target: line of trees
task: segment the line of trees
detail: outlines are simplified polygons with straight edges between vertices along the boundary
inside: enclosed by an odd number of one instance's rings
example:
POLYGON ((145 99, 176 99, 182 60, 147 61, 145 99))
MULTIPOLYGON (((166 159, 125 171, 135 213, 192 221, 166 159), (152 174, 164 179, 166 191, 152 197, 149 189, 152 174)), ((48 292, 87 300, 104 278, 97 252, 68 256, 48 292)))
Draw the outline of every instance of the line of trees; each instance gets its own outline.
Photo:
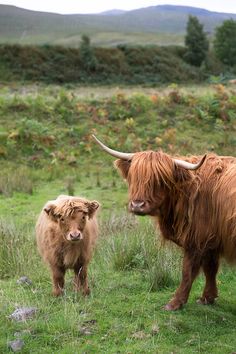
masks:
MULTIPOLYGON (((192 65, 197 66, 201 66, 204 61, 206 61, 209 50, 209 41, 207 35, 204 31, 203 25, 199 22, 198 18, 194 16, 189 16, 187 24, 185 40, 186 52, 184 56, 185 60, 192 65)), ((213 44, 213 51, 216 58, 226 65, 233 67, 236 65, 236 21, 232 19, 224 21, 221 26, 217 27, 213 44)))
MULTIPOLYGON (((199 68, 204 66, 205 70, 205 74, 208 71, 213 74, 215 69, 217 75, 222 69, 222 67, 226 66, 227 71, 235 74, 236 68, 236 21, 232 19, 226 20, 223 22, 221 26, 217 27, 212 45, 210 46, 207 34, 204 31, 203 23, 202 25, 196 16, 190 15, 187 22, 184 51, 182 55, 182 59, 189 64, 199 68)), ((99 67, 93 49, 90 44, 90 40, 88 36, 84 35, 81 40, 80 51, 81 61, 85 64, 87 71, 91 72, 96 70, 99 67)))

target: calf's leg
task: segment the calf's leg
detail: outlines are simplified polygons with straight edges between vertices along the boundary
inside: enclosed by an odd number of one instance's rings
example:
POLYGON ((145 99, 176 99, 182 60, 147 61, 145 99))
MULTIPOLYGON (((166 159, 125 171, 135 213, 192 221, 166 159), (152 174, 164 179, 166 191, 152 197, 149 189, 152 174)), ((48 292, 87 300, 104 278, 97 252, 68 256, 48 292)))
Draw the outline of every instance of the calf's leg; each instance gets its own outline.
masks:
POLYGON ((87 268, 87 264, 85 263, 80 262, 76 264, 74 268, 75 277, 74 278, 75 290, 80 291, 78 290, 82 290, 83 295, 85 295, 85 296, 90 294, 90 290, 88 285, 87 268))
POLYGON ((61 267, 51 267, 52 275, 53 288, 52 293, 55 296, 59 296, 63 294, 64 287, 64 283, 65 269, 61 267))
POLYGON ((201 264, 201 260, 200 257, 197 257, 187 252, 185 252, 183 262, 182 275, 182 279, 180 285, 175 294, 173 299, 164 307, 165 309, 170 311, 172 310, 176 310, 182 307, 182 305, 186 303, 188 299, 192 284, 199 272, 201 264))

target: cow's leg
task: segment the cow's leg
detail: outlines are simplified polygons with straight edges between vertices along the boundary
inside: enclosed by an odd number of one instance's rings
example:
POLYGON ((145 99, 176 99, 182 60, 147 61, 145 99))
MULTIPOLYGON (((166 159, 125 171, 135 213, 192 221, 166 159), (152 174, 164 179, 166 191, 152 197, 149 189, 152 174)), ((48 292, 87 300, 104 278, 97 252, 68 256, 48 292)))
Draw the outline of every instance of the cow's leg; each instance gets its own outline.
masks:
POLYGON ((219 255, 216 253, 210 252, 212 253, 210 253, 204 257, 202 264, 203 270, 205 275, 206 281, 205 287, 202 295, 198 302, 202 304, 213 304, 215 299, 218 295, 216 280, 216 276, 218 271, 219 265, 219 255))
POLYGON ((87 265, 86 263, 78 262, 74 267, 74 274, 75 272, 74 282, 75 290, 77 291, 82 290, 83 295, 88 295, 90 294, 90 290, 88 284, 87 269, 87 265))
POLYGON ((191 289, 192 284, 199 272, 201 264, 201 258, 199 257, 194 256, 186 252, 184 256, 183 262, 182 275, 182 279, 180 285, 175 294, 174 297, 165 307, 166 310, 176 310, 182 307, 182 305, 186 303, 191 289))
POLYGON ((52 293, 55 296, 59 296, 63 294, 64 287, 64 283, 65 269, 62 267, 51 267, 52 273, 53 288, 52 293))

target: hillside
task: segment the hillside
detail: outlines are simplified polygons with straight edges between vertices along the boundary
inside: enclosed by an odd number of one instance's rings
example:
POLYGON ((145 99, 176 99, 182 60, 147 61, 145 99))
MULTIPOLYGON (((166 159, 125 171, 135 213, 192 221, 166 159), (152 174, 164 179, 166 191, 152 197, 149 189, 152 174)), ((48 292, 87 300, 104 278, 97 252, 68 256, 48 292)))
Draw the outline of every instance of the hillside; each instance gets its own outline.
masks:
POLYGON ((148 85, 168 83, 198 82, 204 80, 198 68, 189 65, 183 60, 184 48, 165 46, 164 47, 150 46, 142 47, 138 46, 134 47, 122 46, 118 48, 94 48, 92 66, 88 65, 89 61, 88 53, 83 57, 79 48, 69 48, 61 46, 48 46, 0 45, 0 82, 20 81, 23 82, 27 81, 31 82, 64 83, 97 84, 101 85, 108 84, 139 84, 148 85))
POLYGON ((0 43, 37 44, 59 44, 78 47, 80 40, 81 34, 86 33, 91 36, 93 45, 101 45, 112 46, 123 43, 136 44, 182 44, 185 31, 187 18, 189 14, 197 16, 207 32, 213 34, 215 27, 222 23, 226 19, 232 18, 236 19, 236 14, 231 14, 212 12, 203 9, 191 7, 165 5, 155 6, 129 11, 114 10, 99 14, 83 15, 79 14, 73 15, 64 15, 32 11, 19 8, 14 6, 0 5, 0 43))
POLYGON ((18 86, 14 85, 0 88, 1 111, 0 116, 0 158, 2 167, 8 163, 21 163, 39 168, 49 166, 56 161, 60 166, 67 165, 77 166, 77 161, 86 163, 98 154, 101 159, 96 162, 102 164, 107 157, 100 154, 98 149, 90 137, 92 132, 97 133, 99 137, 109 145, 118 147, 128 151, 135 151, 145 149, 156 149, 161 148, 171 153, 188 153, 197 154, 209 151, 227 155, 234 155, 236 143, 235 131, 236 127, 236 105, 235 86, 228 87, 220 85, 201 87, 198 93, 193 87, 182 91, 177 85, 164 90, 151 89, 147 90, 141 88, 139 92, 130 90, 128 94, 121 89, 117 90, 109 88, 106 94, 102 94, 101 88, 79 89, 75 85, 68 89, 53 85, 42 86, 18 86))

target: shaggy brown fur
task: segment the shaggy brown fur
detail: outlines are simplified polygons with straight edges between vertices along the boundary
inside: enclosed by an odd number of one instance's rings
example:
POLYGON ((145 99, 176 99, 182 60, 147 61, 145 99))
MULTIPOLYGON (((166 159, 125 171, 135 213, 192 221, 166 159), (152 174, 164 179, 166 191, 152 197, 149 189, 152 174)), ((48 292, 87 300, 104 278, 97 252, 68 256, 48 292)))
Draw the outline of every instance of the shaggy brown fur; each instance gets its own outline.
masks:
MULTIPOLYGON (((216 275, 218 270, 220 257, 224 257, 229 263, 236 263, 236 157, 222 157, 212 154, 208 156, 202 167, 195 171, 190 171, 176 165, 170 156, 162 152, 144 151, 146 152, 135 153, 131 161, 117 160, 115 163, 122 175, 127 180, 129 187, 129 203, 130 211, 140 215, 151 215, 159 226, 162 235, 165 240, 170 240, 184 249, 184 255, 182 277, 181 283, 173 298, 166 306, 166 310, 176 310, 187 302, 193 281, 202 267, 206 280, 206 284, 202 295, 199 301, 204 304, 212 304, 217 296, 216 275), (136 204, 137 209, 132 208, 136 204), (140 205, 140 212, 137 211, 140 205)), ((199 162, 200 157, 182 158, 193 163, 199 162)))
POLYGON ((64 285, 64 277, 67 269, 73 269, 75 274, 74 282, 75 290, 82 290, 84 295, 88 295, 90 291, 88 286, 87 275, 87 269, 98 233, 98 228, 96 218, 96 212, 99 206, 98 201, 89 201, 83 198, 66 196, 60 196, 55 200, 47 202, 40 214, 36 226, 36 235, 38 248, 41 255, 44 260, 51 267, 53 286, 53 295, 58 296, 63 293, 64 285))

